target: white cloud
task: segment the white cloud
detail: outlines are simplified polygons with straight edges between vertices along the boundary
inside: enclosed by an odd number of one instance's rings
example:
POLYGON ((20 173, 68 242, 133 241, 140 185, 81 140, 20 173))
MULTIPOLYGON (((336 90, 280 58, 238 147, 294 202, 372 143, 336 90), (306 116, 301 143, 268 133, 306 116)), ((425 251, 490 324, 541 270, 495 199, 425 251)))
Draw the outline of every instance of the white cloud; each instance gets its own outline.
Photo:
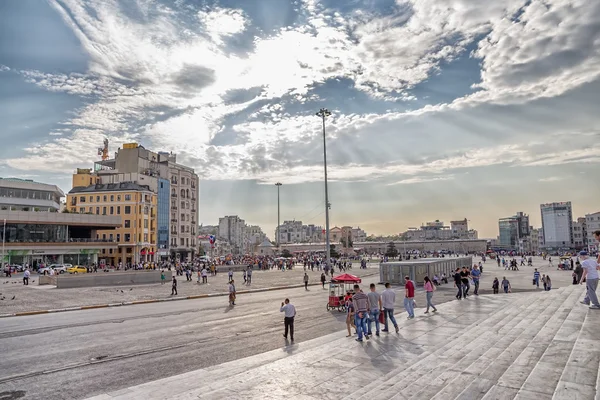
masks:
POLYGON ((230 9, 216 8, 209 11, 198 11, 198 19, 205 25, 206 29, 213 40, 218 43, 222 42, 224 38, 243 32, 246 28, 248 22, 241 10, 230 9))
POLYGON ((401 185, 412 184, 427 183, 441 181, 446 181, 455 179, 453 175, 447 175, 445 176, 419 176, 405 179, 395 182, 387 184, 387 186, 401 185))
POLYGON ((538 180, 541 182, 555 182, 563 180, 565 178, 556 176, 550 176, 552 177, 542 178, 538 180))

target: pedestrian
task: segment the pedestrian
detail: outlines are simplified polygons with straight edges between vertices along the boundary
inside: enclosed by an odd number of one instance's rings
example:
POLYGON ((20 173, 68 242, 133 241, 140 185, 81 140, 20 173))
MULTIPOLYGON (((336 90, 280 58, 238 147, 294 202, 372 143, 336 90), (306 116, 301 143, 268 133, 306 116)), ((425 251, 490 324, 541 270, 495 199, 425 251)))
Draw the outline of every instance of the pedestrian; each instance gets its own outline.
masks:
POLYGON ((354 322, 355 317, 355 313, 354 306, 352 301, 352 297, 349 297, 346 301, 346 309, 347 311, 346 324, 348 332, 347 338, 352 336, 351 328, 354 327, 356 332, 356 326, 354 322))
POLYGON ((470 274, 473 281, 474 291, 474 295, 478 296, 478 292, 480 281, 481 272, 479 268, 479 266, 475 265, 474 266, 470 274))
POLYGON ((288 333, 288 329, 290 336, 291 342, 294 342, 294 319, 296 315, 296 311, 295 307, 291 304, 289 299, 287 297, 281 304, 280 312, 284 312, 284 324, 285 330, 283 336, 287 341, 288 333))
POLYGON ((326 279, 325 273, 322 273, 320 279, 322 284, 322 288, 325 289, 325 285, 326 279))
POLYGON ((547 289, 545 290, 550 291, 552 286, 551 277, 550 279, 549 275, 546 275, 546 283, 547 289))
POLYGON ((497 277, 495 277, 493 283, 492 287, 493 289, 493 294, 498 294, 499 290, 499 281, 497 277))
POLYGON ((388 318, 390 319, 397 333, 399 332, 399 328, 394 315, 394 310, 396 294, 391 288, 389 281, 385 285, 386 289, 382 292, 381 297, 382 306, 384 314, 384 327, 383 332, 389 332, 388 325, 388 318))
POLYGON ((304 284, 305 290, 308 290, 308 287, 309 277, 306 272, 305 272, 303 280, 304 280, 304 284))
POLYGON ((471 277, 470 273, 465 266, 463 269, 461 273, 461 280, 463 287, 463 296, 465 299, 468 295, 468 294, 470 287, 469 280, 471 277))
POLYGON ((165 283, 166 278, 164 270, 161 270, 161 276, 160 274, 161 280, 161 285, 164 285, 165 283))
POLYGON ((539 289, 540 274, 537 268, 535 268, 533 276, 533 284, 536 285, 536 288, 539 289))
POLYGON ((206 268, 207 267, 203 267, 203 269, 201 271, 202 282, 203 284, 207 284, 207 280, 208 272, 206 268))
POLYGON ((374 283, 370 283, 370 291, 367 295, 369 306, 368 334, 370 336, 372 336, 372 323, 374 320, 376 331, 376 336, 380 336, 380 324, 379 315, 382 308, 381 295, 376 291, 376 287, 374 283))
POLYGON ((29 283, 30 273, 29 269, 25 269, 23 277, 23 283, 24 285, 28 285, 29 283))
POLYGON ((244 284, 248 283, 247 282, 247 272, 244 268, 243 273, 243 274, 244 284))
POLYGON ((367 295, 362 292, 359 285, 355 283, 354 288, 355 293, 352 298, 355 309, 355 323, 358 337, 357 337, 356 341, 361 342, 363 341, 363 334, 367 340, 371 338, 368 335, 367 327, 368 303, 368 299, 367 295))
POLYGON ((229 293, 229 305, 231 306, 235 305, 236 295, 236 290, 233 279, 231 279, 229 283, 228 289, 229 293))
POLYGON ((582 260, 581 265, 583 272, 581 283, 582 285, 585 278, 586 288, 586 295, 584 299, 581 303, 587 305, 591 304, 590 309, 600 309, 600 306, 596 292, 599 280, 598 265, 597 261, 589 257, 589 255, 586 251, 582 251, 578 254, 582 260))
POLYGON ((251 285, 252 281, 252 267, 250 266, 248 267, 247 276, 247 285, 251 285))
POLYGON ((233 279, 233 272, 232 268, 229 268, 228 275, 228 281, 232 281, 233 279))
POLYGON ((171 295, 177 295, 177 281, 175 276, 173 276, 172 279, 172 291, 171 295))
POLYGON ((412 281, 411 281, 409 276, 405 276, 405 291, 404 306, 408 314, 407 319, 414 319, 414 300, 415 288, 412 281))
POLYGON ((455 286, 457 287, 458 291, 455 297, 459 300, 461 300, 463 296, 463 290, 461 273, 460 268, 457 268, 453 277, 454 279, 455 286))
MULTIPOLYGON (((425 313, 425 314, 429 313, 430 306, 433 310, 433 312, 437 312, 437 308, 433 305, 432 301, 433 293, 436 289, 435 285, 432 283, 428 276, 424 276, 424 288, 426 292, 427 306, 425 313)), ((477 290, 477 285, 475 290, 476 292, 477 290)))
POLYGON ((511 290, 510 282, 505 278, 507 277, 503 277, 502 284, 503 288, 505 293, 509 293, 511 290))

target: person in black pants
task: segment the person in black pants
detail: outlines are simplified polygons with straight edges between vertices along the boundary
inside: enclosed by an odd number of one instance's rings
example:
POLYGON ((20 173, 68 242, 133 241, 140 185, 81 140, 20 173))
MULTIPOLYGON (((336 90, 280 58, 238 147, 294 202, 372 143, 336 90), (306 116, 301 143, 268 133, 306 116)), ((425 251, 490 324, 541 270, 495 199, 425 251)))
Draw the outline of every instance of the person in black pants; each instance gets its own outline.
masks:
POLYGON ((283 336, 287 339, 289 331, 291 341, 294 342, 294 319, 296 315, 296 310, 294 306, 290 302, 287 297, 281 304, 280 312, 284 312, 285 318, 284 316, 284 321, 285 331, 283 336))
POLYGON ((454 277, 455 286, 457 287, 458 291, 456 295, 456 298, 460 300, 463 296, 462 280, 460 268, 457 268, 455 272, 454 277))
POLYGON ((171 295, 177 295, 177 281, 175 276, 173 276, 172 281, 172 291, 171 295))

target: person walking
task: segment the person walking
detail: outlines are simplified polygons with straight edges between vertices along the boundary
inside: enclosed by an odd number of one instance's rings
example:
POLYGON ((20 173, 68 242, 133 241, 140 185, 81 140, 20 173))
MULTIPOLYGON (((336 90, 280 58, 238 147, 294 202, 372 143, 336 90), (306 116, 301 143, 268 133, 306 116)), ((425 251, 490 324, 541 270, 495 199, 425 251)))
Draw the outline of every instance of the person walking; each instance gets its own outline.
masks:
POLYGON ((25 269, 23 277, 23 283, 24 285, 28 285, 29 283, 30 273, 29 269, 25 269))
POLYGON ((322 273, 320 279, 322 284, 322 288, 325 289, 326 278, 325 273, 322 273))
POLYGON ((468 295, 468 294, 470 287, 469 279, 471 278, 470 272, 468 271, 466 267, 463 267, 463 269, 461 273, 461 280, 463 287, 463 296, 465 299, 468 295))
POLYGON ((540 275, 540 274, 537 268, 535 268, 533 276, 533 284, 536 285, 536 288, 539 289, 540 275))
MULTIPOLYGON (((424 276, 424 288, 426 292, 427 306, 425 313, 425 314, 429 313, 430 306, 433 310, 433 312, 437 312, 437 308, 433 305, 432 301, 433 293, 436 289, 435 285, 432 283, 428 276, 424 276)), ((475 289, 475 295, 477 290, 477 289, 477 285, 475 289)))
POLYGON ((228 281, 232 281, 233 279, 233 272, 232 268, 229 268, 228 275, 228 281))
POLYGON ((166 278, 164 270, 161 270, 161 285, 164 285, 166 282, 166 278))
POLYGON ((457 287, 458 291, 455 297, 459 300, 461 300, 463 296, 463 290, 461 273, 460 268, 457 268, 453 277, 454 279, 455 286, 457 287))
POLYGON ((306 272, 305 271, 304 278, 303 276, 305 290, 309 291, 308 290, 309 276, 308 276, 306 272))
POLYGON ((498 294, 499 290, 499 281, 497 277, 495 277, 493 283, 492 287, 493 289, 493 294, 498 294))
POLYGON ((507 277, 503 277, 502 284, 503 288, 505 293, 509 293, 511 290, 510 282, 505 278, 507 277))
POLYGON ((173 276, 172 279, 172 291, 171 295, 177 295, 177 281, 175 276, 173 276))
POLYGON ((207 280, 208 272, 206 268, 207 267, 203 267, 203 269, 201 271, 202 282, 203 284, 207 284, 207 280))
POLYGON ((405 276, 405 291, 404 306, 408 314, 407 319, 414 319, 414 300, 415 288, 412 281, 411 281, 409 276, 405 276))
POLYGON ((283 336, 287 341, 288 333, 288 329, 290 336, 291 342, 294 342, 294 319, 296 315, 296 311, 295 307, 291 304, 289 299, 287 297, 281 304, 280 312, 284 312, 284 324, 285 330, 283 336))
POLYGON ((367 340, 371 338, 368 335, 367 327, 368 303, 368 299, 367 295, 362 292, 359 285, 355 283, 354 288, 355 293, 352 298, 355 309, 355 323, 358 337, 357 337, 356 341, 361 342, 363 341, 363 334, 367 340))
POLYGON ((235 305, 236 295, 236 290, 233 279, 231 279, 229 283, 228 289, 229 295, 229 305, 231 306, 235 305))
POLYGON ((384 314, 384 327, 383 332, 389 332, 388 325, 388 317, 394 326, 396 333, 398 333, 399 329, 398 325, 394 316, 394 310, 396 295, 395 291, 392 290, 389 281, 385 285, 386 289, 382 292, 381 297, 382 306, 384 314))
POLYGON ((354 327, 356 332, 356 326, 354 321, 355 317, 355 311, 354 306, 352 301, 352 297, 349 297, 346 302, 346 309, 347 311, 346 324, 348 332, 347 338, 352 336, 351 328, 354 327))
POLYGON ((478 296, 478 292, 480 281, 481 272, 478 265, 474 265, 474 266, 470 274, 473 281, 474 290, 473 294, 477 296, 478 296))
POLYGON ((247 272, 247 285, 251 285, 252 281, 252 268, 253 267, 249 266, 247 272))
POLYGON ((580 284, 583 284, 584 280, 586 284, 586 295, 584 299, 581 303, 587 305, 591 304, 590 309, 600 309, 600 306, 596 292, 599 280, 598 265, 597 261, 589 257, 589 254, 585 251, 581 251, 579 255, 582 261, 581 266, 583 269, 582 279, 580 284))
POLYGON ((369 312, 368 331, 368 335, 372 337, 372 323, 374 320, 376 331, 376 336, 380 336, 380 321, 379 319, 380 311, 382 308, 382 303, 380 294, 376 291, 376 287, 374 283, 370 283, 370 291, 367 295, 369 302, 369 312))
POLYGON ((551 277, 550 279, 549 275, 546 275, 546 290, 549 291, 551 290, 552 286, 551 277))

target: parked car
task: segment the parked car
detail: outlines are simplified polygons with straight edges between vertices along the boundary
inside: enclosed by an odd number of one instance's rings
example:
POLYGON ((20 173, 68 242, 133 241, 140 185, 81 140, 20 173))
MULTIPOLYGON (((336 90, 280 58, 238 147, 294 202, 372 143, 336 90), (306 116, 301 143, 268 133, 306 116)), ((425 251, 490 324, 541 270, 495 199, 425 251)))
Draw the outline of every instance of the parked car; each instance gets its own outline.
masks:
POLYGON ((68 268, 67 271, 69 274, 86 273, 87 273, 87 268, 79 266, 73 266, 75 267, 68 268))
POLYGON ((22 265, 14 264, 9 266, 15 271, 18 272, 23 272, 24 270, 24 266, 22 265))
POLYGON ((66 266, 68 265, 60 264, 54 264, 49 267, 55 270, 55 273, 62 274, 66 272, 68 267, 66 266))

